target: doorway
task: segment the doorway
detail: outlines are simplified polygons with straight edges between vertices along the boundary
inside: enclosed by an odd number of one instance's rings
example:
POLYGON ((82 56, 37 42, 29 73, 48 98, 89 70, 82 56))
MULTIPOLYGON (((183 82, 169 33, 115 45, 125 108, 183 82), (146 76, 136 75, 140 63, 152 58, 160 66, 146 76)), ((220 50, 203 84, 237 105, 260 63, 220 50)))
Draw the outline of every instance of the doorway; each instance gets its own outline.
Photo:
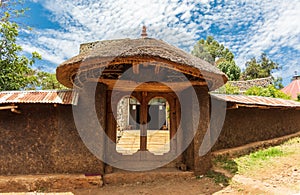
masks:
POLYGON ((120 92, 112 96, 112 92, 108 90, 108 98, 112 100, 108 105, 107 128, 106 132, 110 139, 114 143, 108 142, 106 157, 107 157, 109 161, 122 166, 127 163, 129 167, 131 162, 139 161, 144 162, 162 162, 169 156, 175 154, 177 146, 177 140, 175 137, 178 125, 178 119, 180 116, 180 108, 175 93, 169 93, 133 92, 130 96, 126 96, 124 92, 120 92), (121 103, 123 106, 119 107, 121 103), (115 112, 118 114, 112 114, 115 112), (113 117, 117 115, 117 118, 113 117))

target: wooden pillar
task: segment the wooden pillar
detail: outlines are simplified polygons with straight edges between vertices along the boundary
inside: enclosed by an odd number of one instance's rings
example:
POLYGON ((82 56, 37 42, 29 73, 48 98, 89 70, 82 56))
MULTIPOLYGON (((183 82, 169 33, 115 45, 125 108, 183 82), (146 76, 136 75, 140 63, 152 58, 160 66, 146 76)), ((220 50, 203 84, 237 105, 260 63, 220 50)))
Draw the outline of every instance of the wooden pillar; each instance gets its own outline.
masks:
POLYGON ((176 99, 174 98, 172 98, 172 102, 170 102, 170 138, 173 138, 176 133, 177 122, 175 121, 177 121, 176 118, 177 112, 176 103, 176 99))
MULTIPOLYGON (((112 101, 112 91, 108 91, 107 96, 107 124, 106 133, 109 139, 114 143, 116 143, 116 120, 115 118, 114 113, 114 111, 117 115, 116 110, 113 109, 117 109, 117 106, 118 102, 112 101)), ((115 151, 115 148, 110 148, 109 151, 111 152, 115 151)), ((112 147, 114 146, 110 146, 108 147, 112 147)))
POLYGON ((176 128, 177 132, 175 132, 176 134, 176 148, 178 151, 182 151, 182 143, 183 133, 181 125, 181 112, 180 103, 178 99, 175 99, 176 115, 176 128))
POLYGON ((170 131, 169 129, 170 133, 170 151, 172 151, 176 150, 176 141, 177 140, 173 139, 175 141, 171 141, 172 138, 175 138, 175 136, 177 129, 177 116, 178 112, 177 114, 176 98, 172 98, 172 100, 173 101, 169 102, 170 106, 170 131))
POLYGON ((107 85, 100 83, 99 82, 96 88, 95 98, 95 102, 97 117, 101 126, 105 132, 106 126, 106 116, 105 114, 107 110, 106 106, 107 104, 107 95, 106 97, 107 91, 107 85))
POLYGON ((140 136, 140 151, 146 151, 147 149, 147 127, 148 109, 148 102, 146 101, 147 97, 147 92, 142 92, 142 98, 140 104, 141 102, 140 117, 140 129, 141 127, 140 136))

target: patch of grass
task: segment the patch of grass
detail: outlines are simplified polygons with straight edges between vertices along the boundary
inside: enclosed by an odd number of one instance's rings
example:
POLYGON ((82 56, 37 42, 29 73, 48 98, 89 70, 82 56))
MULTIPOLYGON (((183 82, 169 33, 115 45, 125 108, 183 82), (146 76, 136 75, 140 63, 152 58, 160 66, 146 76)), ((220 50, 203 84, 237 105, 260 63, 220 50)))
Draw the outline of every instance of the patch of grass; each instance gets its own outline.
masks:
POLYGON ((256 152, 249 154, 249 158, 254 161, 259 160, 266 160, 274 157, 278 157, 283 155, 283 151, 281 150, 277 147, 272 147, 267 149, 261 150, 260 150, 256 152))
POLYGON ((235 160, 238 166, 238 172, 240 173, 244 173, 250 170, 256 170, 268 164, 272 163, 272 159, 286 155, 286 153, 282 151, 281 147, 279 146, 275 146, 277 147, 272 147, 254 152, 244 156, 240 157, 236 159, 235 160))
POLYGON ((228 171, 232 174, 240 173, 241 174, 249 173, 253 171, 257 171, 262 168, 271 166, 273 162, 276 163, 276 159, 280 157, 286 157, 290 155, 294 155, 298 153, 300 146, 300 137, 296 137, 287 141, 282 144, 277 146, 264 149, 233 159, 223 155, 216 156, 213 160, 213 164, 217 167, 221 168, 228 171))
POLYGON ((300 137, 296 137, 294 138, 293 138, 283 143, 285 144, 282 145, 286 145, 299 144, 300 142, 300 137))
POLYGON ((224 175, 220 173, 212 171, 213 170, 211 170, 207 172, 206 176, 213 179, 215 183, 222 184, 224 186, 228 186, 230 181, 230 179, 224 175))
POLYGON ((228 171, 233 174, 237 173, 238 169, 237 163, 232 159, 230 159, 226 156, 217 156, 213 161, 214 164, 221 167, 222 168, 228 171))
POLYGON ((45 187, 38 187, 38 189, 36 191, 39 193, 47 192, 49 190, 45 187))

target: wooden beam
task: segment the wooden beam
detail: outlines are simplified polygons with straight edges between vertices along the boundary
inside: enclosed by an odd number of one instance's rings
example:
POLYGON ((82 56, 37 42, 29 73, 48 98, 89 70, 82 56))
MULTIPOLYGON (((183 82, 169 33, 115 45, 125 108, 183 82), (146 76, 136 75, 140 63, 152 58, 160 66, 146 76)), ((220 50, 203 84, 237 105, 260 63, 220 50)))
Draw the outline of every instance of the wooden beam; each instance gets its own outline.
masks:
POLYGON ((229 104, 231 105, 228 104, 227 106, 227 110, 238 109, 239 107, 239 105, 237 104, 229 104))
POLYGON ((2 106, 1 105, 0 110, 6 110, 10 109, 11 110, 19 108, 17 107, 19 106, 11 105, 9 106, 2 106))
POLYGON ((155 73, 156 75, 160 73, 160 65, 156 65, 155 68, 155 73))
POLYGON ((151 91, 156 92, 154 91, 163 92, 181 91, 187 88, 195 85, 199 85, 204 86, 208 84, 204 81, 194 81, 188 82, 190 81, 184 82, 166 82, 166 86, 162 83, 156 82, 151 82, 143 83, 132 81, 126 80, 122 80, 106 79, 90 78, 92 79, 88 79, 88 81, 95 82, 99 82, 108 85, 108 89, 110 90, 131 91, 133 90, 138 91, 151 91), (116 86, 117 82, 119 84, 116 86))
POLYGON ((139 63, 133 63, 132 67, 134 75, 135 74, 139 74, 139 63))

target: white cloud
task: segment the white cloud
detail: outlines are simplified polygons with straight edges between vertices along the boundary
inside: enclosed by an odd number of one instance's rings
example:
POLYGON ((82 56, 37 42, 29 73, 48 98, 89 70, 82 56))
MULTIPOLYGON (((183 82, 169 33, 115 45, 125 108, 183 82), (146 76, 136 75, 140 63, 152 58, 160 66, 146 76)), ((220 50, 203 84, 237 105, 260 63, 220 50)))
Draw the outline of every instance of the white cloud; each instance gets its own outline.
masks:
POLYGON ((139 38, 142 24, 147 25, 149 36, 164 40, 189 52, 201 33, 202 36, 211 34, 236 54, 238 64, 242 67, 246 60, 254 56, 259 56, 263 51, 267 52, 275 61, 279 60, 284 65, 289 65, 291 70, 284 72, 290 74, 294 68, 300 70, 300 22, 300 1, 286 0, 288 1, 274 0, 257 1, 247 0, 238 1, 226 0, 224 4, 220 1, 204 0, 196 1, 184 0, 180 1, 174 0, 112 0, 92 0, 88 1, 80 0, 47 0, 39 1, 44 7, 52 13, 51 20, 60 24, 61 30, 37 29, 35 40, 22 40, 26 50, 31 51, 35 49, 42 52, 44 58, 56 64, 77 54, 80 43, 98 40, 121 38, 139 38), (292 50, 291 56, 281 55, 284 51, 283 47, 292 50))
POLYGON ((47 53, 54 56, 45 58, 53 59, 52 63, 57 63, 59 58, 61 62, 66 59, 76 54, 78 50, 74 49, 76 43, 79 48, 79 43, 97 40, 123 38, 129 37, 132 38, 137 38, 140 36, 142 23, 148 26, 149 36, 164 40, 178 46, 183 46, 188 50, 195 41, 195 33, 197 25, 189 21, 191 15, 189 14, 194 8, 194 3, 190 3, 186 1, 179 3, 176 1, 144 0, 146 1, 132 0, 128 0, 125 4, 123 0, 114 1, 106 0, 100 1, 75 1, 67 0, 63 1, 55 0, 50 1, 44 1, 40 3, 53 14, 52 20, 59 23, 64 33, 53 30, 38 30, 37 38, 32 43, 32 40, 25 42, 28 50, 30 43, 34 46, 38 45, 45 50, 47 49, 52 50, 47 53), (175 15, 182 14, 180 18, 175 15))

